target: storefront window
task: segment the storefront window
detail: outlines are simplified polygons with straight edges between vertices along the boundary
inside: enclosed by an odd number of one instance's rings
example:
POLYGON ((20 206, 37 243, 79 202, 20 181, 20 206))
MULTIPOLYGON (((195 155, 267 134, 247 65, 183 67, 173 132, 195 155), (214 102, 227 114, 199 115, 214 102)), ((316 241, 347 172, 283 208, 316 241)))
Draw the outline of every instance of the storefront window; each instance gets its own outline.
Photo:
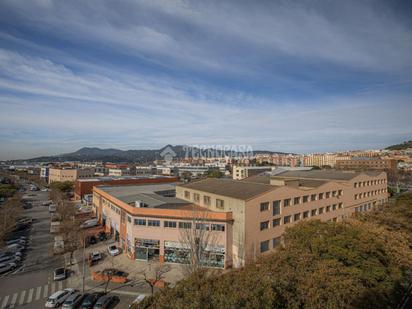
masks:
POLYGON ((157 260, 159 259, 160 247, 160 241, 158 240, 146 239, 140 239, 136 238, 135 241, 135 258, 139 260, 157 260))

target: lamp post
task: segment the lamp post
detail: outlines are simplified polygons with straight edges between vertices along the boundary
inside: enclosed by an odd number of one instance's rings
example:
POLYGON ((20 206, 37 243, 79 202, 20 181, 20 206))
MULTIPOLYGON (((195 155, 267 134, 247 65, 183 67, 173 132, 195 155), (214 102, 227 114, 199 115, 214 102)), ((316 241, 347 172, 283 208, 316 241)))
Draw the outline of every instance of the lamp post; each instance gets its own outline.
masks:
POLYGON ((85 277, 85 255, 86 239, 86 234, 87 233, 83 232, 83 251, 82 255, 83 257, 82 274, 82 293, 84 293, 85 277))

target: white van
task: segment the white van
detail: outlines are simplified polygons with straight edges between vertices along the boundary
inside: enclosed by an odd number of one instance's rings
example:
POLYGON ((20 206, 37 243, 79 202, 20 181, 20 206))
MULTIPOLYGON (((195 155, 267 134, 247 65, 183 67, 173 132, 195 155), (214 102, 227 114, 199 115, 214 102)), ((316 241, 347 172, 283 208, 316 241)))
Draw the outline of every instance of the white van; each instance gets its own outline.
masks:
POLYGON ((63 303, 69 296, 75 292, 75 290, 70 288, 66 288, 68 289, 61 290, 56 292, 49 297, 46 302, 45 307, 50 308, 56 308, 63 304, 63 303))

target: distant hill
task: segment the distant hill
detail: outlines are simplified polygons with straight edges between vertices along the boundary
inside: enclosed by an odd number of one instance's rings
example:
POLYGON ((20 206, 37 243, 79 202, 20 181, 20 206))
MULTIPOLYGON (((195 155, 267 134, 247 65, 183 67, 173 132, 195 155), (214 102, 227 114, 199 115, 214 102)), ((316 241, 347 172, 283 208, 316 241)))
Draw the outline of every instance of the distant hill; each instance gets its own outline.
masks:
POLYGON ((410 148, 412 148, 412 140, 408 141, 406 141, 400 144, 393 145, 386 148, 388 150, 404 150, 410 148))
MULTIPOLYGON (((97 147, 84 147, 76 151, 71 153, 33 158, 25 161, 38 162, 53 162, 76 161, 80 161, 82 162, 100 160, 100 161, 118 163, 122 162, 133 163, 133 162, 140 163, 149 163, 155 160, 161 160, 162 158, 161 153, 168 147, 176 154, 175 157, 181 159, 187 157, 195 157, 199 154, 199 149, 193 147, 193 152, 186 153, 187 146, 179 145, 174 146, 170 145, 166 145, 165 147, 155 150, 122 150, 110 148, 106 149, 102 149, 97 147)), ((269 153, 267 154, 282 153, 278 152, 257 150, 253 153, 269 153)), ((202 153, 209 153, 215 151, 212 149, 205 150, 202 150, 202 153)))

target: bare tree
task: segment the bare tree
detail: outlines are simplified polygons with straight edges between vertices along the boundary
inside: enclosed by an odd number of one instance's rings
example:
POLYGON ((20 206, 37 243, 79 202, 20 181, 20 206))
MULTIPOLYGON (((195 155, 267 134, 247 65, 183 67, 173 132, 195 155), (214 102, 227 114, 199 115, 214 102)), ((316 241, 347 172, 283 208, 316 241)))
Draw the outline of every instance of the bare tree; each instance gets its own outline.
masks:
POLYGON ((154 288, 161 282, 165 279, 165 275, 170 271, 170 266, 166 264, 163 264, 157 263, 154 265, 150 262, 148 269, 146 269, 143 273, 143 279, 146 284, 150 286, 152 296, 154 293, 154 288))
POLYGON ((16 194, 7 200, 1 205, 0 210, 0 240, 2 240, 15 228, 17 219, 21 213, 21 201, 20 203, 21 196, 20 194, 16 194))
POLYGON ((195 272, 205 267, 205 260, 207 260, 211 250, 217 246, 218 237, 217 232, 213 231, 210 222, 209 215, 209 211, 201 209, 193 205, 191 222, 185 222, 180 230, 180 235, 179 239, 181 244, 187 252, 187 255, 184 259, 186 271, 190 274, 195 272))

